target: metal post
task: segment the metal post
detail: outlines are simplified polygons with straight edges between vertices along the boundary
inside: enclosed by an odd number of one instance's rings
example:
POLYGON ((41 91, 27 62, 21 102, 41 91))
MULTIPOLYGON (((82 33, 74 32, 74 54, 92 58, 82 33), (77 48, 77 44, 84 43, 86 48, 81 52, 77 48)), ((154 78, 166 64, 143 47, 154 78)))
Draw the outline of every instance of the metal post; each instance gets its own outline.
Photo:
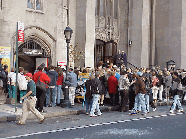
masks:
POLYGON ((69 83, 67 75, 68 75, 68 71, 69 67, 68 69, 69 61, 69 46, 70 40, 67 39, 66 41, 67 43, 67 57, 66 72, 65 84, 64 95, 64 101, 62 105, 60 106, 65 107, 71 107, 71 105, 69 99, 69 87, 68 83, 69 83))
POLYGON ((16 80, 15 93, 15 112, 17 112, 17 92, 18 86, 17 88, 18 83, 17 78, 18 80, 18 23, 17 21, 16 34, 16 80))

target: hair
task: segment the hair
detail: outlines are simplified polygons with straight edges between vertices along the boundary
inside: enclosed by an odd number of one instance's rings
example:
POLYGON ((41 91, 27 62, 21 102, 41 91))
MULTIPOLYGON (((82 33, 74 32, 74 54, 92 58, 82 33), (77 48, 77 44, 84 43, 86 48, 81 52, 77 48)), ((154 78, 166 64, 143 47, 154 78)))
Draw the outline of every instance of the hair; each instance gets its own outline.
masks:
POLYGON ((19 72, 23 72, 24 70, 24 68, 23 67, 19 67, 19 72))
POLYGON ((41 71, 45 68, 43 66, 39 66, 38 69, 40 71, 41 71))
POLYGON ((115 76, 116 72, 114 71, 112 71, 111 74, 111 76, 115 76))
POLYGON ((89 80, 93 80, 95 77, 92 75, 90 75, 89 78, 89 80))
POLYGON ((16 70, 16 68, 12 67, 11 70, 11 72, 15 72, 16 70))
POLYGON ((98 77, 100 74, 101 73, 97 71, 96 73, 95 71, 95 77, 98 77))
POLYGON ((88 73, 87 69, 86 68, 82 70, 84 71, 81 73, 88 73))
POLYGON ((73 68, 71 67, 68 69, 71 71, 73 71, 73 68))
POLYGON ((23 71, 23 75, 25 75, 29 72, 26 70, 25 70, 23 71))
POLYGON ((152 72, 152 76, 156 76, 155 72, 152 72))
POLYGON ((120 75, 125 75, 127 72, 123 70, 121 70, 120 75))
POLYGON ((63 73, 62 72, 58 72, 58 75, 59 77, 63 75, 63 73))
POLYGON ((102 69, 100 72, 100 76, 103 76, 105 71, 105 70, 102 69))
POLYGON ((51 69, 55 69, 55 66, 51 65, 50 68, 51 69))
POLYGON ((172 73, 178 77, 178 72, 174 72, 172 73))

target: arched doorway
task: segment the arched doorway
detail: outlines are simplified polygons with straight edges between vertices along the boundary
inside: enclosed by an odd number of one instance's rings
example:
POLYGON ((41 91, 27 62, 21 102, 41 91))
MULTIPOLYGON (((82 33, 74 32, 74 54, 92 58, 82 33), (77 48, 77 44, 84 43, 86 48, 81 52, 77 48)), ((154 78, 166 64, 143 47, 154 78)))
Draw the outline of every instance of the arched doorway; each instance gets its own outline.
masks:
MULTIPOLYGON (((42 63, 45 63, 46 67, 47 66, 55 62, 52 59, 52 53, 56 52, 55 51, 56 45, 56 41, 54 37, 47 31, 40 27, 36 26, 27 26, 24 30, 24 42, 19 42, 18 45, 18 66, 20 67, 24 67, 25 69, 26 70, 32 73, 34 73, 35 69, 42 63)), ((16 33, 12 36, 12 40, 14 57, 12 57, 14 62, 15 62, 16 46, 16 33)))

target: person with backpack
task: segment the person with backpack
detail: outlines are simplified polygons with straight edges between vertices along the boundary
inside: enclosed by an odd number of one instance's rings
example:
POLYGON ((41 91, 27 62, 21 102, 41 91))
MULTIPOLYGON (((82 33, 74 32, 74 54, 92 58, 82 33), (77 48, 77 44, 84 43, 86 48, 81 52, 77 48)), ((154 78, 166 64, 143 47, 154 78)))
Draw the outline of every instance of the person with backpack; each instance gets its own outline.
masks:
POLYGON ((130 83, 129 81, 127 72, 123 70, 122 69, 120 73, 121 75, 118 82, 119 90, 121 97, 120 112, 127 112, 128 110, 127 104, 128 102, 128 98, 129 86, 133 84, 135 81, 133 81, 130 83))
POLYGON ((89 80, 86 80, 85 84, 86 90, 85 99, 86 111, 86 115, 89 115, 89 111, 91 110, 92 105, 92 101, 93 97, 91 92, 92 88, 91 89, 92 81, 94 78, 93 74, 92 76, 91 74, 89 77, 89 80))
POLYGON ((91 106, 90 117, 92 117, 101 116, 102 114, 99 108, 99 104, 98 101, 100 97, 100 93, 102 89, 101 82, 99 79, 100 75, 100 73, 98 72, 95 73, 95 77, 92 81, 91 86, 91 93, 93 97, 92 108, 91 106), (94 114, 96 108, 97 112, 97 115, 94 114))

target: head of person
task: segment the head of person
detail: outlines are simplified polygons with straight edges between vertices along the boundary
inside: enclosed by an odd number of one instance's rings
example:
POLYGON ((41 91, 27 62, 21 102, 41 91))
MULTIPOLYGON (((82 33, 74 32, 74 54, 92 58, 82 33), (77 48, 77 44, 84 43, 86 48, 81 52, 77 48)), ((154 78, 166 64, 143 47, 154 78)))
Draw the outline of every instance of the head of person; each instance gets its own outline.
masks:
POLYGON ((43 62, 40 66, 44 68, 45 68, 45 64, 43 62))
POLYGON ((73 70, 73 68, 71 66, 69 69, 69 72, 72 72, 73 70))
POLYGON ((44 69, 44 67, 43 66, 39 66, 38 69, 39 71, 43 71, 44 69))
POLYGON ((115 70, 114 72, 113 70, 111 73, 111 76, 115 76, 116 74, 115 70))
POLYGON ((19 67, 19 72, 22 73, 23 73, 24 69, 23 67, 19 67))
POLYGON ((51 65, 50 68, 50 70, 55 70, 55 66, 51 65))
POLYGON ((89 80, 93 80, 95 77, 92 75, 90 75, 89 78, 89 80))
POLYGON ((11 72, 15 72, 16 70, 15 66, 14 68, 13 66, 11 69, 11 72))
POLYGON ((95 72, 95 77, 98 78, 100 77, 100 72, 96 71, 98 72, 95 72))
POLYGON ((8 71, 8 65, 5 64, 4 67, 4 71, 8 71))
POLYGON ((29 81, 31 78, 32 80, 32 73, 29 73, 29 72, 25 74, 26 79, 29 81))
POLYGON ((173 78, 177 78, 178 76, 178 72, 173 72, 173 78))
POLYGON ((122 55, 123 54, 126 52, 122 51, 122 55))
POLYGON ((120 73, 120 75, 127 75, 127 72, 125 70, 121 70, 120 73))

